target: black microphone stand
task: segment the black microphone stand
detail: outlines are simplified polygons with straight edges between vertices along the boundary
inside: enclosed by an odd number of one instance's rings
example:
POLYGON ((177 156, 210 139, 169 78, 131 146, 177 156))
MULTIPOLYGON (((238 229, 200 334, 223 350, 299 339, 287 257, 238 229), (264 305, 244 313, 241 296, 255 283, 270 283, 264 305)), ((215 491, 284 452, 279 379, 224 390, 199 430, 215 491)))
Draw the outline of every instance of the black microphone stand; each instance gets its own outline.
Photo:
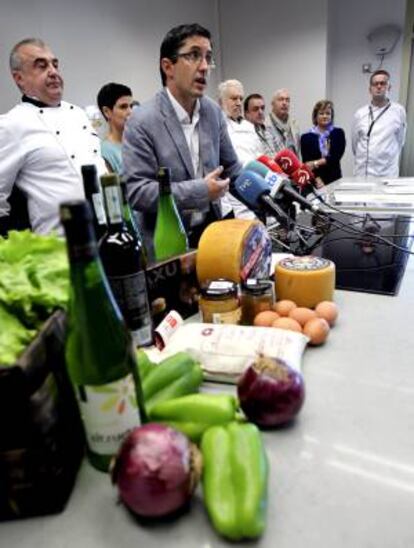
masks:
POLYGON ((296 219, 296 207, 293 198, 283 195, 277 201, 278 205, 287 213, 287 217, 283 219, 279 219, 280 223, 276 231, 273 229, 270 234, 273 242, 281 246, 287 251, 295 255, 300 256, 309 255, 319 246, 321 242, 331 229, 331 218, 328 213, 315 211, 311 213, 311 222, 309 227, 299 224, 296 219), (282 231, 285 230, 285 235, 282 231))

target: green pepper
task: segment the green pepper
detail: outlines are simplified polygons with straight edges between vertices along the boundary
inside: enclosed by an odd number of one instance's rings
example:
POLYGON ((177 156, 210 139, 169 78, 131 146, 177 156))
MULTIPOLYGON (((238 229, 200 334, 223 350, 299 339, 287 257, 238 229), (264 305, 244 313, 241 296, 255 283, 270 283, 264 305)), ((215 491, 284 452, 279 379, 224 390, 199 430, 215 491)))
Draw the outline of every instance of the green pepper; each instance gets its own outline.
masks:
POLYGON ((144 400, 148 415, 150 414, 152 407, 157 403, 196 392, 203 381, 203 374, 200 365, 187 352, 179 352, 165 359, 158 364, 152 365, 148 368, 144 360, 144 374, 142 377, 142 386, 144 400))
POLYGON ((136 356, 141 382, 141 384, 143 380, 149 373, 156 364, 150 360, 146 352, 142 349, 138 348, 136 351, 136 356))
POLYGON ((237 401, 234 395, 228 394, 211 394, 202 393, 198 394, 193 394, 157 403, 149 410, 149 416, 151 420, 167 424, 187 435, 192 441, 197 442, 200 440, 204 432, 213 425, 225 424, 235 420, 237 408, 237 401))
POLYGON ((267 497, 268 464, 260 432, 256 426, 250 423, 238 423, 234 422, 223 426, 214 426, 207 430, 202 439, 201 447, 203 458, 203 495, 208 514, 216 531, 226 538, 232 540, 251 539, 259 537, 265 528, 265 517, 267 497))

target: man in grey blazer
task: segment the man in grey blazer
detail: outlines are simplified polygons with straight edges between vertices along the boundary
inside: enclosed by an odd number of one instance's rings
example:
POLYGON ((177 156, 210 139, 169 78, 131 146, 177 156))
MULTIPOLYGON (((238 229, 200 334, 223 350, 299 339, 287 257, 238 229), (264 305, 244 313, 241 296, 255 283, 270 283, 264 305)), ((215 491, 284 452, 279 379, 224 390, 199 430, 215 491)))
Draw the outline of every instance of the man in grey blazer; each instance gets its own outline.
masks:
POLYGON ((227 125, 222 112, 218 105, 204 95, 209 73, 214 66, 210 32, 197 24, 177 26, 168 32, 162 43, 160 51, 160 70, 163 87, 152 100, 133 111, 126 124, 123 139, 123 152, 124 174, 132 207, 142 213, 142 226, 146 244, 152 249, 152 237, 155 224, 158 196, 157 170, 161 165, 172 169, 172 191, 188 234, 191 247, 195 247, 203 229, 212 221, 232 214, 225 202, 220 203, 232 182, 239 175, 241 168, 227 132, 227 125))

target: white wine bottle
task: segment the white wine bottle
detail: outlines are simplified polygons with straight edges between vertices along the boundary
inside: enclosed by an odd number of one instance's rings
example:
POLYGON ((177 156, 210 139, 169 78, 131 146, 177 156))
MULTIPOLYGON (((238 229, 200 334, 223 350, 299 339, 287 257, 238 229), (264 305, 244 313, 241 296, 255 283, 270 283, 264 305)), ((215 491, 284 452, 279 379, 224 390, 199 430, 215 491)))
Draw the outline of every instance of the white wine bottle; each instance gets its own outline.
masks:
POLYGON ((173 196, 171 190, 171 169, 164 167, 160 167, 158 171, 159 195, 156 223, 154 234, 154 243, 155 259, 158 261, 166 259, 170 257, 182 254, 188 251, 188 239, 173 196))
POLYGON ((136 426, 146 421, 146 416, 139 373, 131 337, 115 301, 103 270, 98 254, 95 235, 93 230, 91 209, 86 201, 74 201, 60 204, 60 217, 65 230, 70 268, 71 291, 68 314, 68 327, 65 354, 69 375, 75 388, 86 433, 88 456, 93 466, 107 472, 110 461, 127 433, 136 426))

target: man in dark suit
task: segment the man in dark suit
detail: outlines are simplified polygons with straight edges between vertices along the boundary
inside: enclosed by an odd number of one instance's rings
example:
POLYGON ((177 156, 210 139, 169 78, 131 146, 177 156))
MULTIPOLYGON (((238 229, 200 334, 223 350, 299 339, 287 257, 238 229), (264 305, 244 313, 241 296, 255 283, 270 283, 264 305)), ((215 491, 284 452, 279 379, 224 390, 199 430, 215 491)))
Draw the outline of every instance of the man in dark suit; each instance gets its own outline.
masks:
POLYGON ((161 165, 172 169, 172 191, 188 234, 191 247, 195 247, 203 229, 212 221, 232 214, 227 202, 223 199, 231 184, 242 169, 227 133, 227 125, 222 112, 218 105, 204 95, 210 71, 214 66, 210 31, 196 24, 178 26, 169 31, 163 40, 160 51, 160 70, 163 87, 150 101, 134 111, 127 122, 123 139, 123 154, 124 172, 130 200, 134 208, 142 212, 142 227, 147 245, 151 243, 155 223, 158 195, 157 171, 161 165))

